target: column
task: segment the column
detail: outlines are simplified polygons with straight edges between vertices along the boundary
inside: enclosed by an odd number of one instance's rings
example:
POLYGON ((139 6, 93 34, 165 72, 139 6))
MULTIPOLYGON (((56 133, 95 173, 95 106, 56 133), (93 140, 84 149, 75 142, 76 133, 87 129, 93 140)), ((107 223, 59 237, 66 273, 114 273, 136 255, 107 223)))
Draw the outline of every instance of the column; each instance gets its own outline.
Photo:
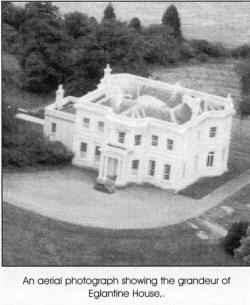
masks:
POLYGON ((118 163, 117 178, 117 182, 120 183, 121 181, 121 171, 122 163, 121 159, 118 159, 118 163))
POLYGON ((107 169, 108 159, 110 159, 106 156, 104 160, 104 167, 103 178, 104 180, 107 179, 107 169))
POLYGON ((124 184, 123 181, 124 183, 123 179, 124 181, 124 175, 123 171, 124 161, 120 160, 120 168, 119 173, 120 179, 120 183, 124 184))
POLYGON ((100 175, 101 179, 103 179, 104 175, 104 171, 105 161, 105 156, 102 157, 101 170, 101 177, 100 175))
POLYGON ((103 154, 101 154, 101 157, 99 166, 99 170, 98 179, 102 179, 103 175, 103 171, 104 161, 105 156, 104 158, 103 154))

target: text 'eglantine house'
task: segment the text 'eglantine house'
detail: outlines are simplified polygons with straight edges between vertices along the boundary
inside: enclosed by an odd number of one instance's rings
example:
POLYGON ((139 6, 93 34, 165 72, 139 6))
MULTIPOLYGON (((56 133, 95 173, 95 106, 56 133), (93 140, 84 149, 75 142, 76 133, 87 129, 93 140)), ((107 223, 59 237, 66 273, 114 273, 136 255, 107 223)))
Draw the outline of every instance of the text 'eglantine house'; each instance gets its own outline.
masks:
POLYGON ((180 190, 204 176, 217 176, 227 171, 232 119, 234 108, 231 96, 225 98, 185 88, 177 84, 173 85, 129 74, 112 74, 109 65, 104 72, 104 76, 97 89, 79 98, 70 96, 64 97, 64 89, 59 85, 55 102, 46 108, 44 133, 51 140, 60 141, 75 153, 73 164, 98 170, 98 178, 104 180, 111 177, 117 186, 122 186, 131 183, 150 183, 166 189, 180 190))

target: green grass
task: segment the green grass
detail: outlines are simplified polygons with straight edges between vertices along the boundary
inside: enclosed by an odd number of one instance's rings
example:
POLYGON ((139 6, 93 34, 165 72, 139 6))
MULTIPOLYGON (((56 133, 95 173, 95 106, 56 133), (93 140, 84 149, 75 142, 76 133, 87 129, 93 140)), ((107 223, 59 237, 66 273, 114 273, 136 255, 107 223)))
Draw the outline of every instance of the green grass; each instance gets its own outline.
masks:
POLYGON ((235 193, 235 194, 221 202, 219 206, 214 207, 202 215, 202 217, 217 223, 226 229, 230 229, 228 228, 233 224, 231 223, 242 221, 250 221, 250 210, 247 204, 250 204, 250 184, 241 189, 241 190, 235 193), (231 214, 228 214, 224 212, 223 211, 220 207, 221 206, 228 206, 232 208, 233 210, 231 214))
POLYGON ((65 265, 70 266, 79 265, 81 266, 88 265, 166 265, 170 266, 177 265, 236 265, 241 262, 224 253, 218 241, 203 241, 196 237, 196 231, 188 226, 186 223, 156 229, 142 230, 113 230, 84 227, 54 220, 11 205, 7 203, 3 203, 3 266, 23 266, 32 265, 36 266, 49 265, 65 265))
POLYGON ((250 204, 250 185, 247 186, 243 188, 233 196, 230 199, 230 201, 236 201, 241 204, 245 205, 246 204, 250 204))

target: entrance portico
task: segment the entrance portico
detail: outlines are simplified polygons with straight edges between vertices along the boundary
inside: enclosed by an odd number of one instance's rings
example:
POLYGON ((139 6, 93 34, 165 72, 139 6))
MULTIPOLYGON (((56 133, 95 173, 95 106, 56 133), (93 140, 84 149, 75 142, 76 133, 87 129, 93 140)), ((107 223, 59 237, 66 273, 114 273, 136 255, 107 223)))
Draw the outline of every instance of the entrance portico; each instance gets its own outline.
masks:
POLYGON ((115 181, 115 185, 120 186, 125 185, 126 183, 126 163, 128 151, 127 150, 123 148, 118 146, 114 146, 110 144, 106 144, 103 148, 100 149, 101 153, 100 165, 98 179, 104 180, 104 181, 109 178, 115 181))

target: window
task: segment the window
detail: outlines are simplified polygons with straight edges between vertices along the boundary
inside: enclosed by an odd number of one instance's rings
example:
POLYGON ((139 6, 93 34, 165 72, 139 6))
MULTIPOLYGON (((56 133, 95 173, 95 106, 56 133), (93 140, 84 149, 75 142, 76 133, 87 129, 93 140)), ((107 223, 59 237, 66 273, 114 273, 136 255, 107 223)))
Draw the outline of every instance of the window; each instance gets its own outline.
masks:
POLYGON ((100 150, 100 146, 96 146, 95 149, 95 161, 100 161, 100 153, 101 155, 100 150))
POLYGON ((52 123, 51 126, 51 131, 52 133, 56 133, 56 123, 52 123))
POLYGON ((212 138, 216 137, 217 129, 217 127, 211 127, 210 129, 210 133, 209 134, 210 138, 212 138))
POLYGON ((125 141, 125 132, 119 132, 118 135, 118 142, 120 143, 124 143, 125 141))
POLYGON ((83 142, 81 142, 80 149, 80 156, 81 158, 85 158, 87 154, 87 143, 83 142))
POLYGON ((171 165, 165 164, 164 167, 164 171, 163 176, 164 180, 170 180, 171 165))
POLYGON ((85 128, 89 128, 89 122, 90 122, 89 118, 83 118, 83 127, 85 128))
POLYGON ((152 135, 152 146, 158 146, 158 136, 154 135, 152 135))
POLYGON ((134 174, 134 175, 138 173, 139 164, 139 160, 133 160, 132 163, 132 174, 134 174))
POLYGON ((173 150, 174 141, 171 139, 167 139, 167 150, 173 150))
POLYGON ((99 121, 98 124, 98 131, 103 132, 104 130, 104 122, 103 121, 99 121))
POLYGON ((133 160, 132 163, 132 169, 138 169, 139 165, 139 160, 133 160))
POLYGON ((134 141, 135 145, 141 145, 141 135, 135 135, 135 143, 134 141))
POLYGON ((148 173, 150 176, 154 176, 155 172, 155 168, 156 162, 152 160, 149 160, 149 164, 148 173))
POLYGON ((210 152, 208 153, 207 162, 207 167, 213 167, 214 161, 214 154, 216 153, 212 152, 210 152))

